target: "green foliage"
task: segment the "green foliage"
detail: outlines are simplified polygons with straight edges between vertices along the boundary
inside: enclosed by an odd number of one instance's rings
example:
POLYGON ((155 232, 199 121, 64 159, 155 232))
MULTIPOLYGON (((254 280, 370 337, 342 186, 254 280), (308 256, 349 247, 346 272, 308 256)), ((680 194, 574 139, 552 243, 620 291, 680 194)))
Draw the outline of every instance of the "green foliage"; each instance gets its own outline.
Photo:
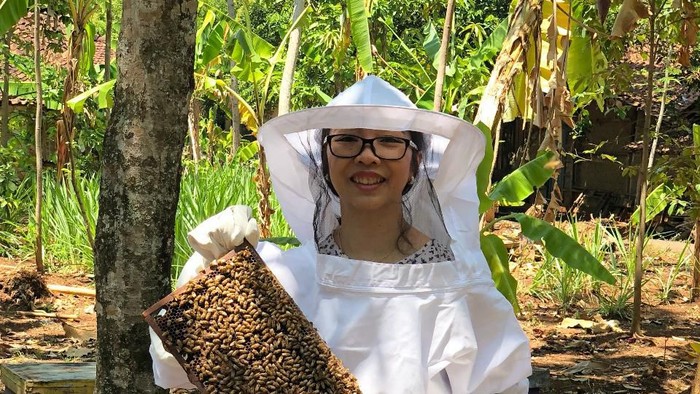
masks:
POLYGON ((490 128, 481 122, 476 125, 485 137, 485 150, 484 157, 477 169, 476 175, 477 193, 479 200, 479 213, 480 215, 484 213, 493 206, 493 202, 487 195, 490 182, 491 170, 494 152, 493 151, 493 145, 490 128))
POLYGON ((534 241, 539 241, 543 242, 546 249, 553 256, 561 259, 568 265, 591 276, 596 279, 611 284, 615 284, 615 279, 605 267, 575 240, 557 228, 548 223, 536 218, 523 214, 513 214, 514 218, 521 224, 522 232, 526 237, 534 241))
MULTIPOLYGON (((92 250, 89 243, 76 196, 70 186, 66 183, 58 183, 53 176, 44 176, 44 200, 42 206, 42 213, 43 241, 45 257, 45 264, 50 270, 77 269, 92 271, 92 250)), ((99 180, 96 176, 84 178, 79 178, 78 182, 92 232, 94 234, 98 208, 99 180)), ((32 215, 30 222, 28 238, 32 240, 36 238, 36 226, 32 215)))
POLYGON ((520 308, 517 299, 517 281, 510 272, 509 259, 508 253, 501 238, 494 234, 481 234, 480 238, 481 248, 488 262, 496 287, 512 304, 516 313, 519 313, 520 308))
POLYGON ((665 276, 664 276, 662 267, 656 269, 656 276, 654 279, 658 282, 660 290, 659 297, 661 302, 669 303, 675 292, 676 281, 681 273, 685 271, 690 266, 690 262, 693 257, 692 253, 689 251, 690 239, 689 237, 685 242, 683 248, 673 264, 669 268, 665 276))
POLYGON ((85 102, 96 94, 98 95, 97 105, 99 109, 111 108, 113 104, 113 91, 116 80, 110 80, 110 81, 97 85, 89 89, 67 101, 67 105, 76 113, 82 113, 85 102))
POLYGON ((4 35, 8 31, 28 12, 28 0, 2 0, 0 3, 0 36, 4 35))
MULTIPOLYGON (((666 184, 661 184, 648 193, 646 200, 646 217, 645 222, 649 222, 660 213, 669 209, 669 214, 673 214, 682 209, 686 205, 681 199, 686 187, 682 185, 666 184)), ((630 218, 630 223, 634 226, 639 224, 640 211, 638 206, 630 218)))
MULTIPOLYGON (((596 259, 602 262, 610 276, 615 280, 614 285, 609 285, 573 267, 541 246, 535 247, 542 259, 529 291, 534 296, 558 303, 565 310, 581 301, 585 302, 605 317, 628 319, 630 315, 630 301, 633 295, 634 271, 636 252, 634 248, 636 236, 634 232, 623 234, 616 223, 599 219, 595 220, 592 228, 574 220, 560 225, 568 237, 577 242, 596 259)), ((645 237, 645 244, 649 238, 645 237)))
POLYGON ((519 204, 533 193, 535 188, 543 185, 551 177, 554 172, 554 167, 549 163, 555 156, 554 152, 548 151, 539 153, 537 158, 525 164, 506 176, 494 186, 488 197, 492 201, 498 202, 502 205, 508 204, 510 205, 519 204))
MULTIPOLYGON (((257 196, 253 179, 254 169, 246 164, 217 167, 202 165, 195 167, 190 164, 186 166, 182 179, 175 229, 175 246, 173 266, 173 277, 177 276, 192 252, 186 240, 186 233, 207 218, 231 205, 242 204, 257 207, 257 196)), ((75 196, 67 185, 57 183, 54 176, 47 173, 44 178, 43 227, 45 261, 50 270, 73 269, 92 271, 92 251, 89 245, 81 215, 75 196)), ((33 178, 29 178, 18 186, 14 195, 21 203, 11 219, 0 222, 0 247, 7 248, 0 255, 29 256, 33 254, 33 245, 36 235, 36 227, 33 216, 34 192, 33 178)), ((95 176, 79 177, 79 183, 93 231, 98 211, 99 177, 95 176)), ((275 211, 272 220, 271 230, 274 237, 270 241, 278 243, 285 247, 298 243, 282 216, 277 202, 273 197, 272 206, 275 211)), ((3 196, 12 194, 3 192, 3 196)))
POLYGON ((700 125, 695 124, 689 132, 692 142, 669 138, 666 140, 669 145, 674 146, 674 150, 680 151, 680 154, 672 154, 661 156, 651 172, 651 178, 653 182, 664 186, 659 186, 655 191, 661 188, 666 194, 660 198, 666 198, 666 202, 670 204, 680 204, 685 205, 684 212, 693 220, 700 218, 700 173, 698 169, 700 165, 700 125))
MULTIPOLYGON (((253 179, 254 169, 243 164, 219 168, 204 166, 188 166, 183 175, 175 229, 176 245, 173 266, 173 276, 177 277, 184 264, 192 253, 186 239, 187 233, 204 220, 232 205, 241 204, 251 206, 254 210, 254 216, 257 216, 257 196, 253 179)), ((277 201, 273 198, 271 202, 275 211, 271 223, 271 231, 278 242, 285 243, 290 242, 289 238, 293 236, 282 216, 277 201)))
POLYGON ((357 50, 357 57, 360 65, 365 73, 372 73, 373 69, 372 52, 369 28, 364 0, 347 0, 347 7, 352 31, 351 36, 357 50))
MULTIPOLYGON (((523 235, 535 242, 542 242, 547 254, 570 267, 587 274, 596 279, 614 284, 615 279, 595 257, 575 240, 551 224, 524 214, 517 213, 504 216, 486 224, 482 230, 482 241, 490 241, 480 246, 491 268, 493 280, 500 285, 504 295, 517 310, 517 300, 510 286, 503 285, 512 282, 509 272, 502 269, 508 266, 507 252, 503 244, 485 237, 497 221, 513 218, 520 223, 523 235)), ((554 158, 553 152, 542 152, 537 158, 527 163, 505 177, 487 194, 486 187, 491 166, 491 162, 484 159, 477 170, 477 190, 480 200, 480 212, 484 212, 497 203, 515 204, 531 195, 535 188, 541 187, 553 175, 553 166, 551 162, 554 158)), ((578 274, 569 275, 570 270, 562 268, 559 272, 575 279, 578 274)), ((488 133, 484 125, 480 125, 482 132, 488 133)), ((490 148, 487 148, 487 158, 489 154, 490 148)))
MULTIPOLYGON (((612 244, 607 255, 609 270, 616 279, 617 285, 603 288, 599 283, 593 284, 593 295, 598 299, 598 311, 605 317, 629 319, 631 315, 630 306, 634 291, 634 276, 636 260, 636 244, 637 234, 635 230, 624 235, 617 226, 606 226, 607 238, 612 239, 612 244)), ((644 245, 648 242, 650 236, 646 235, 644 239, 644 245)), ((642 270, 646 269, 647 262, 644 258, 642 270)), ((649 280, 644 280, 643 285, 649 280)))

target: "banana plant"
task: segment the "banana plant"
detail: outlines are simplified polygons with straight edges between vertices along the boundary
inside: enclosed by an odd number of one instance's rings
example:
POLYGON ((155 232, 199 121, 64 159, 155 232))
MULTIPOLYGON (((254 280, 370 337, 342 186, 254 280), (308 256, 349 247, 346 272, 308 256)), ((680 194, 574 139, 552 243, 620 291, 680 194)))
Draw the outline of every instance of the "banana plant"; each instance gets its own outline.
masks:
POLYGON ((23 17, 27 14, 29 5, 27 0, 2 0, 0 3, 0 36, 5 34, 23 17))
POLYGON ((371 46, 369 27, 367 14, 369 14, 365 6, 365 0, 347 0, 347 10, 351 28, 351 36, 354 44, 357 50, 357 58, 362 69, 367 74, 372 73, 373 67, 372 51, 371 46))
MULTIPOLYGON (((497 222, 509 219, 518 221, 523 235, 534 242, 541 242, 547 251, 568 265, 606 283, 615 284, 615 279, 603 265, 575 240, 559 229, 547 222, 522 213, 514 213, 491 220, 483 225, 481 232, 481 247, 491 270, 493 279, 498 289, 511 303, 518 313, 519 307, 516 295, 517 281, 510 273, 508 253, 503 241, 491 231, 497 222)), ((556 166, 555 153, 550 151, 541 152, 537 157, 509 174, 489 189, 489 176, 491 169, 493 154, 489 127, 482 123, 477 125, 487 139, 485 156, 477 170, 477 187, 480 203, 479 210, 481 215, 488 211, 495 205, 519 205, 537 189, 553 176, 556 166)))

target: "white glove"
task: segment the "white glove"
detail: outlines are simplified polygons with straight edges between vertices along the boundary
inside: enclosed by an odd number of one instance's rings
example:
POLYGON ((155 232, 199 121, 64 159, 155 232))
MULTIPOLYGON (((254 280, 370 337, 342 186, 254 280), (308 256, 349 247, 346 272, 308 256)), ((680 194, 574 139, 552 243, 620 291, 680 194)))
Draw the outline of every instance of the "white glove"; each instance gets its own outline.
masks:
POLYGON ((255 248, 259 239, 259 233, 256 220, 251 217, 252 211, 250 207, 243 205, 234 205, 205 220, 188 234, 188 241, 191 247, 206 260, 211 261, 221 257, 241 244, 245 238, 255 248))

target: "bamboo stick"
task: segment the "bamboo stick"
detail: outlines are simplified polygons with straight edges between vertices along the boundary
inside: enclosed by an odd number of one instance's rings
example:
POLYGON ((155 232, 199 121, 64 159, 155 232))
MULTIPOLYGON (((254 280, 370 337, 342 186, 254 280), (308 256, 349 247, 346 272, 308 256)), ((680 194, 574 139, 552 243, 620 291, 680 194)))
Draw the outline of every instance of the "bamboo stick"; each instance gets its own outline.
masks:
POLYGON ((48 284, 47 286, 50 291, 55 293, 59 293, 79 295, 84 296, 95 297, 95 290, 93 289, 81 287, 76 287, 66 286, 54 284, 48 284))
POLYGON ((41 311, 17 311, 16 313, 21 316, 38 317, 45 317, 63 319, 72 319, 74 320, 79 318, 79 316, 75 314, 70 314, 52 313, 41 311))

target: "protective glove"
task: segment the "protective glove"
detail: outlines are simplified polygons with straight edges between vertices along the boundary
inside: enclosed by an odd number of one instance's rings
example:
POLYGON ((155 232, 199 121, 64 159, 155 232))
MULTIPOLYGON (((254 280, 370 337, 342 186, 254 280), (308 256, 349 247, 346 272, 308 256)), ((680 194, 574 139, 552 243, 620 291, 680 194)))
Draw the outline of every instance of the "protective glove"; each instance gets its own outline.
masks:
POLYGON ((188 233, 188 242, 195 252, 185 266, 178 282, 186 282, 189 278, 182 278, 183 275, 187 276, 196 275, 208 266, 210 262, 223 256, 240 244, 246 239, 255 248, 259 239, 259 233, 256 220, 251 217, 252 211, 250 207, 243 205, 235 205, 229 207, 204 221, 188 233))
POLYGON ((259 239, 259 233, 256 221, 251 217, 252 211, 250 207, 243 205, 234 205, 205 220, 188 234, 188 241, 194 250, 210 261, 221 257, 242 243, 245 237, 255 248, 259 239))

